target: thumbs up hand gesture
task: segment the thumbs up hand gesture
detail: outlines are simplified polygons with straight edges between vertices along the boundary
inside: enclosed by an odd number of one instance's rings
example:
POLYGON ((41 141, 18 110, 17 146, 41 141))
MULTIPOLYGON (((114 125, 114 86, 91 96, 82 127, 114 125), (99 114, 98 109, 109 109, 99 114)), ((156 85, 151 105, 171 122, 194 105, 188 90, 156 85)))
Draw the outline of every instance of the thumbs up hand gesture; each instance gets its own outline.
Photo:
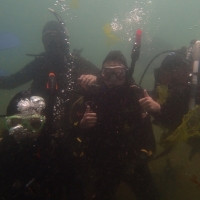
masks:
POLYGON ((83 117, 80 122, 80 125, 82 129, 87 129, 95 126, 96 122, 97 122, 97 118, 96 113, 92 112, 92 110, 91 110, 89 105, 88 105, 85 112, 83 117))
POLYGON ((139 100, 140 106, 146 111, 151 113, 155 113, 159 112, 161 108, 160 104, 159 104, 151 98, 148 94, 146 90, 144 90, 144 97, 139 100))

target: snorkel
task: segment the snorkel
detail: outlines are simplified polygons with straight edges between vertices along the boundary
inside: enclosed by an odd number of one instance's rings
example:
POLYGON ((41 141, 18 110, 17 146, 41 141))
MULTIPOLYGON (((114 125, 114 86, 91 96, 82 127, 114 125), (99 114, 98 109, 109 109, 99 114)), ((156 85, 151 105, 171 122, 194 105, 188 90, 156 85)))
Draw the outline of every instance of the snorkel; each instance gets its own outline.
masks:
POLYGON ((59 22, 62 33, 62 34, 64 41, 63 41, 65 48, 65 57, 69 52, 69 43, 70 45, 69 40, 69 35, 66 27, 64 22, 58 13, 54 10, 50 8, 48 8, 49 11, 54 14, 54 15, 58 21, 59 22))
POLYGON ((143 30, 140 29, 136 30, 135 39, 135 41, 132 49, 131 56, 131 65, 129 71, 130 76, 132 77, 132 76, 134 72, 134 70, 135 64, 139 57, 140 53, 141 41, 142 31, 143 30))

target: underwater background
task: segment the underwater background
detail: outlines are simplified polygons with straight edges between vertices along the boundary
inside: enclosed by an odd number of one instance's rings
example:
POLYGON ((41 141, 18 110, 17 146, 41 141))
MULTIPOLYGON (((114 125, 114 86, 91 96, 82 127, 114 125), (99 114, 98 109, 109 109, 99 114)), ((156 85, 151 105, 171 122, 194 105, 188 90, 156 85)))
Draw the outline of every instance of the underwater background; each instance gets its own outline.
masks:
MULTIPOLYGON (((200 0, 164 0, 142 1, 122 0, 58 0, 36 0, 32 1, 24 0, 0 0, 0 75, 5 74, 11 74, 16 72, 22 68, 34 58, 24 55, 27 53, 34 54, 38 54, 44 51, 41 37, 44 24, 48 21, 57 19, 47 10, 51 8, 59 13, 65 22, 70 36, 70 44, 71 50, 83 48, 82 56, 93 62, 100 68, 104 58, 110 50, 117 49, 121 50, 125 55, 130 65, 131 58, 131 51, 134 41, 134 36, 137 29, 142 29, 142 44, 140 57, 136 64, 134 75, 136 82, 139 82, 144 69, 153 57, 165 50, 176 50, 183 46, 189 46, 191 39, 200 39, 200 0), (14 41, 6 45, 6 36, 8 41, 14 41)), ((163 200, 184 200, 191 199, 196 200, 200 199, 200 147, 198 152, 190 162, 188 158, 191 147, 184 142, 180 141, 169 155, 150 162, 149 165, 153 176, 159 188, 163 200), (170 166, 166 164, 167 156, 171 162, 170 166)), ((31 83, 24 85, 11 90, 0 90, 0 115, 5 114, 6 108, 10 99, 18 92, 24 89, 28 89, 31 83)), ((146 73, 141 86, 149 91, 154 87, 154 78, 153 69, 159 66, 166 53, 154 61, 146 73)), ((133 199, 134 196, 126 184, 122 183, 116 195, 119 200, 127 199, 125 200, 133 199)), ((154 126, 156 140, 159 141, 161 130, 154 126)), ((4 121, 1 117, 0 122, 0 131, 4 128, 4 121)), ((162 148, 157 141, 157 153, 162 152, 162 148)))

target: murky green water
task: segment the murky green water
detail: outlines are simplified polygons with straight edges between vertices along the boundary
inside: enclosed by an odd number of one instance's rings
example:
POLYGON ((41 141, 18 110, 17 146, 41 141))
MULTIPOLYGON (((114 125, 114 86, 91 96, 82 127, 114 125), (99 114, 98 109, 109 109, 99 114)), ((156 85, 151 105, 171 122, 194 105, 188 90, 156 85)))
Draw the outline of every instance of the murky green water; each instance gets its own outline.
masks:
MULTIPOLYGON (((188 46, 191 39, 200 39, 200 1, 196 0, 154 0, 150 1, 114 0, 64 0, 60 1, 50 0, 36 0, 32 1, 24 0, 0 0, 0 33, 14 33, 19 39, 22 45, 4 50, 0 50, 0 68, 10 74, 16 72, 33 59, 25 55, 27 53, 37 54, 44 51, 41 39, 41 35, 42 29, 45 23, 50 20, 55 20, 54 16, 46 8, 55 9, 65 21, 68 30, 70 35, 70 42, 71 50, 83 48, 83 56, 91 61, 99 67, 101 67, 101 62, 110 50, 119 49, 125 54, 128 61, 130 64, 130 54, 134 39, 135 31, 139 28, 143 30, 142 41, 141 54, 135 69, 134 77, 138 82, 144 69, 148 63, 156 54, 166 50, 177 49, 184 45, 188 46), (113 28, 110 33, 108 27, 113 28)), ((181 142, 168 156, 149 163, 150 168, 158 186, 163 200, 186 200, 191 199, 196 200, 200 199, 200 154, 196 154, 190 163, 188 159, 190 147, 181 142), (166 162, 168 158, 172 164, 166 169, 166 162), (194 175, 196 178, 196 182, 191 180, 194 175)), ((29 88, 30 83, 11 90, 0 90, 0 114, 5 114, 6 107, 10 99, 17 92, 29 88)), ((143 87, 150 90, 154 85, 153 69, 159 65, 163 58, 162 56, 152 64, 145 77, 143 83, 143 87)), ((117 194, 119 200, 127 199, 133 199, 133 195, 130 189, 126 185, 122 183, 117 194)), ((155 136, 159 142, 160 130, 155 127, 155 136)), ((1 129, 5 126, 2 118, 0 122, 1 129)), ((158 153, 162 151, 162 147, 158 145, 158 153)))

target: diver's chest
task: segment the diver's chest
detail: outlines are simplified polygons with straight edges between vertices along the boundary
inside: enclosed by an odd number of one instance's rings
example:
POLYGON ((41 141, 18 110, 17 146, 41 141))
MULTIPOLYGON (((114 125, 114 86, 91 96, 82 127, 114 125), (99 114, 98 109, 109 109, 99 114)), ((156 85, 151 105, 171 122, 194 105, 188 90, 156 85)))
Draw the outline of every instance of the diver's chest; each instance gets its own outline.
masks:
POLYGON ((136 118, 140 118, 141 114, 140 116, 139 106, 138 103, 130 99, 124 98, 122 99, 118 99, 111 101, 101 101, 95 105, 94 110, 96 113, 99 120, 99 121, 114 124, 119 123, 117 124, 122 124, 128 122, 128 121, 132 121, 136 118))

